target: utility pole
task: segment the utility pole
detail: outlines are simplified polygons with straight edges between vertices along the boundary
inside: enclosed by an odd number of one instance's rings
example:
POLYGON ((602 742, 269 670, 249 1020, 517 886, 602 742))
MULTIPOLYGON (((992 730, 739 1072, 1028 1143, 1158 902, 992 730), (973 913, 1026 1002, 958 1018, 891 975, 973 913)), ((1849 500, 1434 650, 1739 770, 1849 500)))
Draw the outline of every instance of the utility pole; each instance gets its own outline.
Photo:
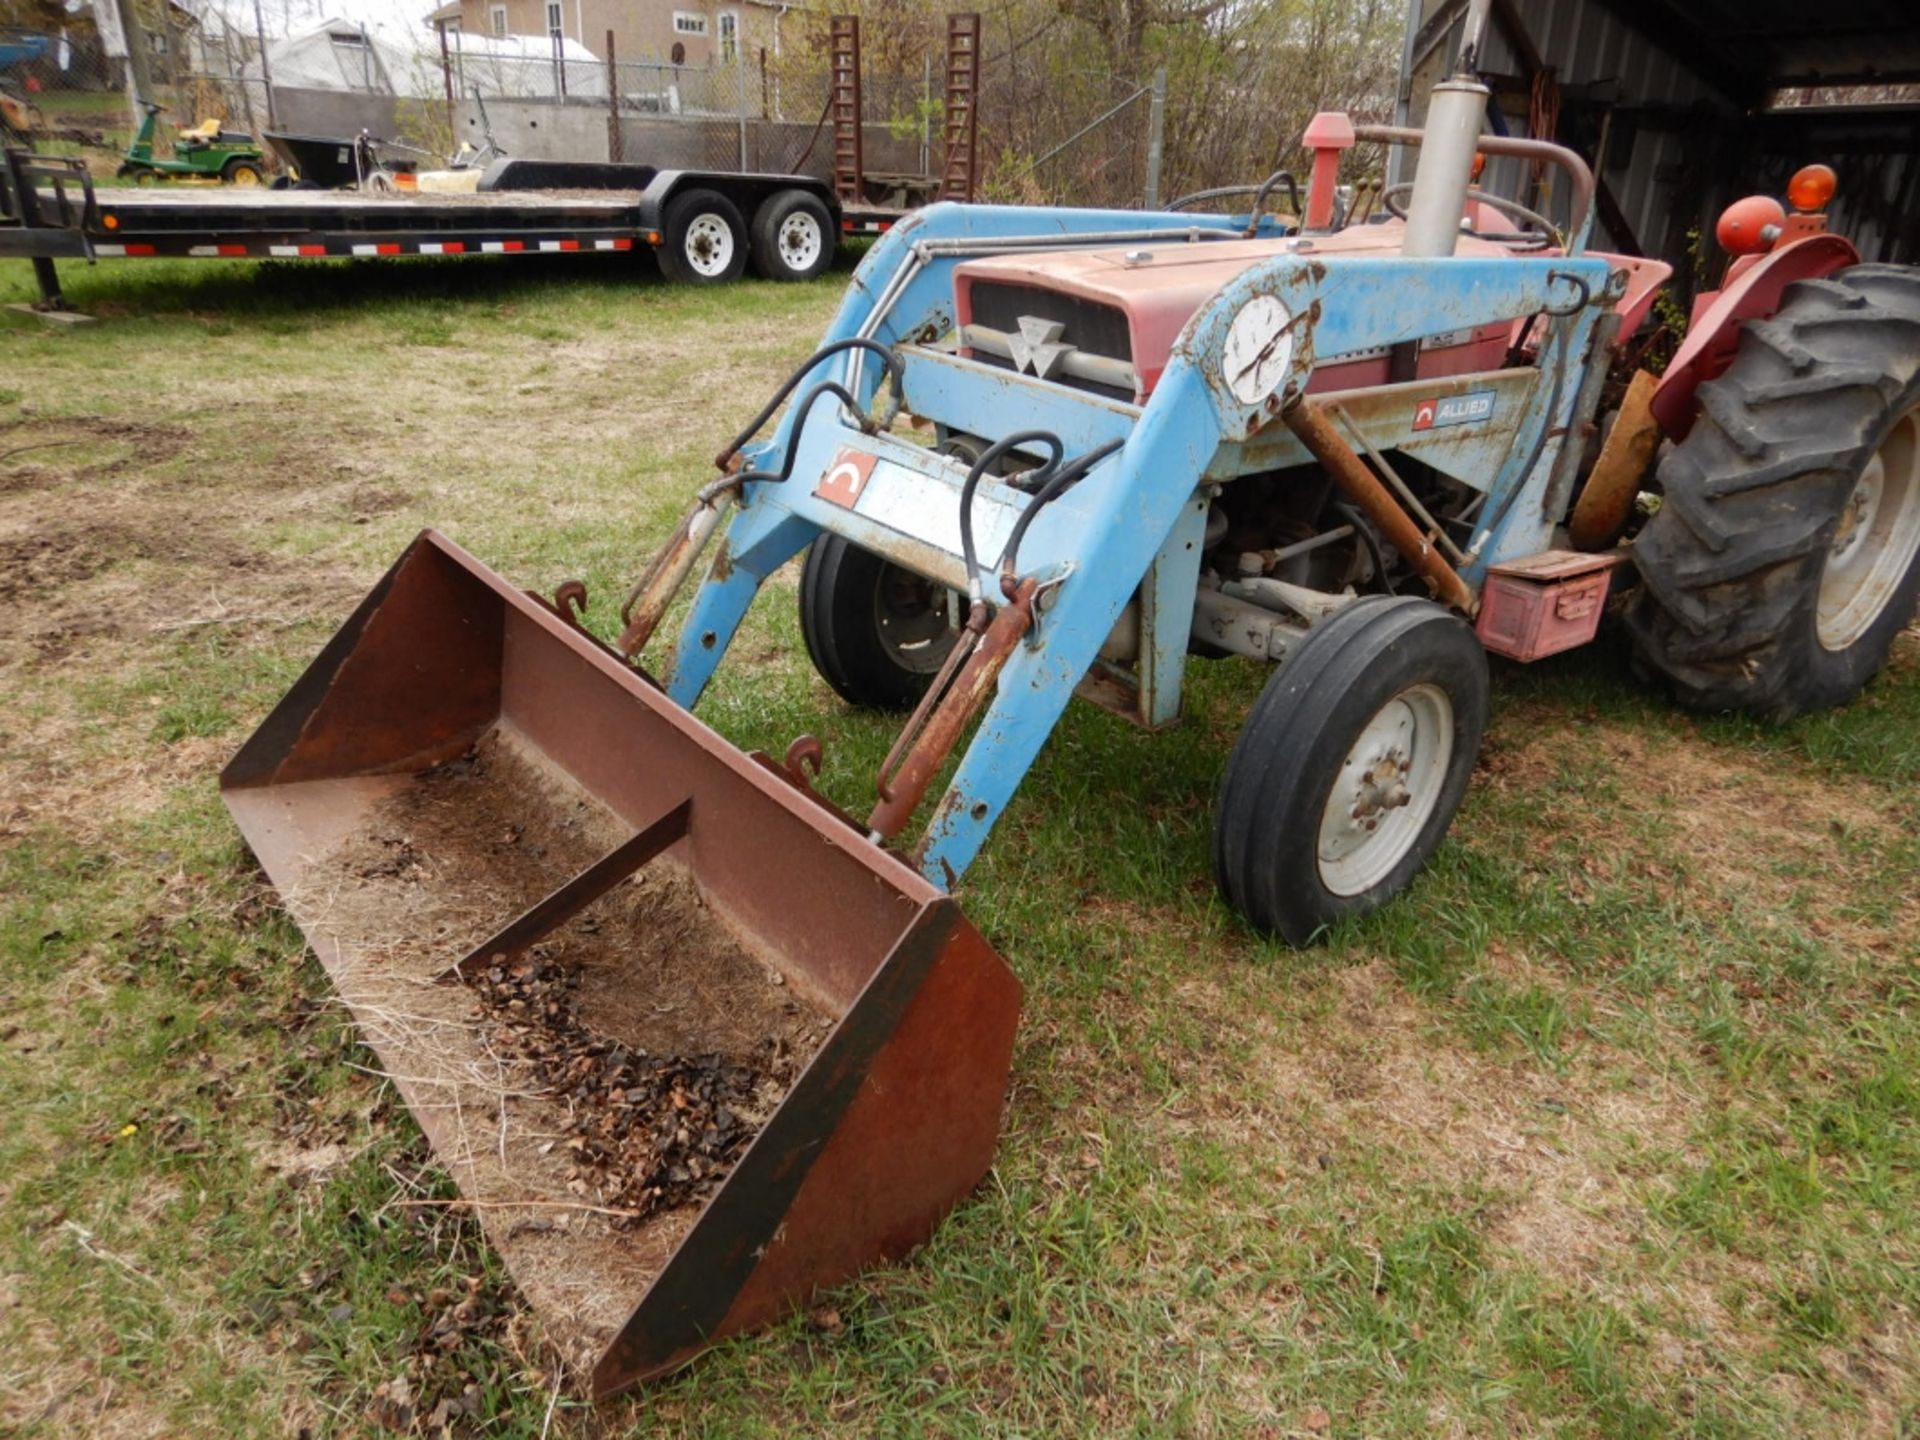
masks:
POLYGON ((137 132, 143 118, 140 102, 151 98, 151 83, 145 37, 136 9, 136 0, 101 0, 95 7, 95 20, 106 56, 123 59, 123 76, 133 128, 137 132))

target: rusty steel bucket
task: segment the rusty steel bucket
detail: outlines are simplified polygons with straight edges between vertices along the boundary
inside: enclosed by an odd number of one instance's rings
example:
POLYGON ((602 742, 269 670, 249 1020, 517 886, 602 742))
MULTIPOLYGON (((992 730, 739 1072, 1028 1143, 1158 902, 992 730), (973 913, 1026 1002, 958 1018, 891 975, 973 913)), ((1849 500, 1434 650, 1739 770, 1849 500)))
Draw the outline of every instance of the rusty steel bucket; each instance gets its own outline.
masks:
POLYGON ((769 1322, 824 1287, 911 1250, 984 1175, 996 1145, 1021 994, 1017 979, 948 898, 758 760, 733 748, 549 604, 518 589, 430 530, 416 539, 223 772, 223 798, 390 1076, 586 1391, 600 1398, 675 1368, 724 1336, 769 1322))

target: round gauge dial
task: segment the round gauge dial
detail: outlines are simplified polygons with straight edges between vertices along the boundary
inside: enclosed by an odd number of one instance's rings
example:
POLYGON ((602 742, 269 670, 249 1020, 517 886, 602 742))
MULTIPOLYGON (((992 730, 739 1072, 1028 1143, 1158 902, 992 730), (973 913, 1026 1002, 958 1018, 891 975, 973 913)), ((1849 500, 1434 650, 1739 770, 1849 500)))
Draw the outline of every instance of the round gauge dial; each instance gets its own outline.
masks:
POLYGON ((1251 299, 1232 319, 1224 345, 1222 367, 1230 391, 1245 405, 1259 405, 1280 386, 1289 371, 1294 351, 1292 316, 1279 299, 1264 295, 1251 299))

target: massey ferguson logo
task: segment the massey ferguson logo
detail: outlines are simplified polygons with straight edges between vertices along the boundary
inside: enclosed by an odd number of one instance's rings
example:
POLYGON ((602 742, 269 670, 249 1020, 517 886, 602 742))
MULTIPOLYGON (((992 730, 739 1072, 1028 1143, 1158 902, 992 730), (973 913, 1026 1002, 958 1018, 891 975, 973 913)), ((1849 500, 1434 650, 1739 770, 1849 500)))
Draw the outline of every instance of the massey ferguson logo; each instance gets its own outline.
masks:
POLYGON ((1061 339, 1065 328, 1064 322, 1047 320, 1030 316, 1022 316, 1017 319, 1018 330, 1007 337, 1010 356, 1017 371, 1033 374, 1040 379, 1050 379, 1063 357, 1071 353, 1075 347, 1061 339))
POLYGON ((1417 403, 1411 428, 1416 432, 1484 422, 1492 417, 1497 393, 1489 390, 1464 393, 1456 396, 1424 400, 1417 403))

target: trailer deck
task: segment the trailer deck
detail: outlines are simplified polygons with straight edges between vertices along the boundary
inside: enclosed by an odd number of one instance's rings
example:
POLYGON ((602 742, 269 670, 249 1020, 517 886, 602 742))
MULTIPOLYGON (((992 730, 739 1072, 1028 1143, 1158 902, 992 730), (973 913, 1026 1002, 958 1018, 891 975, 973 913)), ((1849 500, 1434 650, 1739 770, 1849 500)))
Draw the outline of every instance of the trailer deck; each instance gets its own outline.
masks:
MULTIPOLYGON (((728 182, 740 189, 802 183, 803 176, 695 176, 688 172, 662 172, 643 188, 507 190, 463 194, 282 190, 228 187, 158 188, 96 188, 79 161, 7 151, 0 194, 0 257, 33 259, 45 308, 63 308, 54 262, 59 259, 154 258, 364 258, 630 251, 661 246, 664 194, 689 179, 714 187, 728 182)), ((874 207, 839 209, 833 216, 841 236, 885 233, 906 211, 874 207)))

